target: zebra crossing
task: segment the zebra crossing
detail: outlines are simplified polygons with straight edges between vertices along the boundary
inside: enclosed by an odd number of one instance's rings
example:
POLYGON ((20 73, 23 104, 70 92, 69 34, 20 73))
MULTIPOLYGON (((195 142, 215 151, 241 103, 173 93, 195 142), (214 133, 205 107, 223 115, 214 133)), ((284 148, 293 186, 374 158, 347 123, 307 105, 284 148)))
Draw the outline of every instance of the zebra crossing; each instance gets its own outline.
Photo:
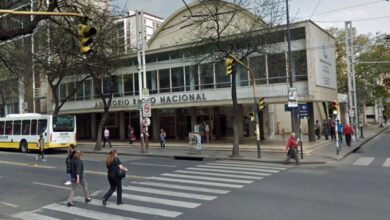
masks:
POLYGON ((390 158, 384 158, 366 157, 359 157, 359 158, 355 160, 352 164, 354 166, 377 166, 379 163, 381 167, 390 167, 390 158))
MULTIPOLYGON (((132 181, 129 184, 124 181, 122 198, 125 204, 118 205, 114 202, 108 202, 106 207, 102 206, 101 199, 103 194, 100 190, 92 194, 93 201, 85 205, 83 197, 75 197, 75 207, 66 207, 66 202, 49 204, 37 210, 17 213, 12 216, 16 218, 33 220, 82 219, 108 219, 112 220, 123 219, 160 219, 175 218, 184 214, 186 210, 197 208, 221 197, 235 190, 239 190, 247 185, 283 171, 287 169, 284 165, 268 164, 254 162, 232 161, 215 161, 197 165, 160 174, 161 175, 149 177, 144 180, 132 181)), ((116 194, 114 193, 113 197, 110 201, 115 201, 116 194)))

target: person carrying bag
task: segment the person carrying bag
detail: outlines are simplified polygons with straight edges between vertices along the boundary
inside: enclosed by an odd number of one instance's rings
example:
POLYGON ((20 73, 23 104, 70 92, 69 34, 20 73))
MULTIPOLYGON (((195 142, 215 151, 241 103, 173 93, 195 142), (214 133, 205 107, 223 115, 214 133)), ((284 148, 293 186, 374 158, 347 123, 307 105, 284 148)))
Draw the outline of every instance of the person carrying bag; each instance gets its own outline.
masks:
POLYGON ((83 191, 85 199, 85 202, 88 203, 92 200, 89 193, 88 188, 88 187, 84 173, 84 168, 83 163, 81 159, 82 155, 81 151, 76 151, 72 160, 71 167, 71 183, 72 187, 68 198, 67 206, 69 207, 74 206, 73 200, 75 193, 76 189, 78 186, 82 186, 83 191))
POLYGON ((287 157, 285 161, 285 163, 289 163, 289 162, 291 158, 295 160, 296 161, 296 165, 299 165, 298 148, 297 142, 298 142, 296 138, 294 137, 296 136, 294 132, 292 132, 290 137, 289 138, 285 149, 287 152, 287 157))
POLYGON ((122 179, 126 176, 127 168, 126 168, 122 165, 120 159, 119 161, 117 150, 114 149, 109 152, 109 154, 106 159, 105 163, 108 170, 107 171, 108 183, 109 181, 110 188, 106 194, 104 196, 102 202, 105 207, 106 203, 113 193, 113 192, 117 191, 117 203, 118 205, 122 204, 122 179))

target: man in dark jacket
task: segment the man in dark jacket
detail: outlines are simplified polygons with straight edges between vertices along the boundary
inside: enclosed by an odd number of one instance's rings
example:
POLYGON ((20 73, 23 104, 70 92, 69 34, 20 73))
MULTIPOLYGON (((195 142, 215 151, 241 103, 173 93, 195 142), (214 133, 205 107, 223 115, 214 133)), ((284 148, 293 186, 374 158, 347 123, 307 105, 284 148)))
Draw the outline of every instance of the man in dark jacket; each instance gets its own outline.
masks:
POLYGON ((72 161, 71 174, 72 188, 70 192, 67 205, 68 207, 73 206, 74 206, 73 199, 76 189, 76 187, 80 185, 83 187, 83 191, 86 203, 88 203, 93 199, 91 199, 89 194, 88 187, 84 174, 84 170, 83 163, 81 159, 82 154, 80 151, 76 151, 74 157, 72 161))

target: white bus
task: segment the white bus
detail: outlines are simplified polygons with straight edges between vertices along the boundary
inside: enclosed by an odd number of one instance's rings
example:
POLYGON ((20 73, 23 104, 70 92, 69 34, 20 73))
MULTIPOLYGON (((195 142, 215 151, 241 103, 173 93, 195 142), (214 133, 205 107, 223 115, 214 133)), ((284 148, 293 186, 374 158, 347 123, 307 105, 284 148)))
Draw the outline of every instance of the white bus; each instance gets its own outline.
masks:
POLYGON ((65 148, 72 144, 76 146, 76 120, 75 116, 65 115, 51 116, 53 115, 44 115, 32 113, 28 113, 26 114, 10 114, 3 118, 0 118, 0 148, 14 149, 18 149, 22 152, 27 152, 30 150, 37 150, 38 146, 37 143, 40 135, 43 135, 45 144, 44 149, 65 148))

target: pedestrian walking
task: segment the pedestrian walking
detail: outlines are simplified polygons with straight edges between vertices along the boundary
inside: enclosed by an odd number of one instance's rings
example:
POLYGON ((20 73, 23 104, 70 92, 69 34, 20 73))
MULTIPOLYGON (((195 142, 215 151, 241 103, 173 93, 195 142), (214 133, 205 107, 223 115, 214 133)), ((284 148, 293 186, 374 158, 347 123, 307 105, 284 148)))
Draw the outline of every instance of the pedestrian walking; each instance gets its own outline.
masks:
POLYGON ((317 140, 319 140, 321 136, 321 132, 320 134, 321 130, 321 126, 318 120, 316 120, 315 129, 315 135, 317 136, 317 140))
POLYGON ((343 125, 341 124, 339 120, 338 119, 336 124, 337 128, 337 131, 340 145, 343 141, 342 134, 343 129, 343 125))
POLYGON ((112 147, 110 139, 110 133, 107 127, 105 127, 104 134, 104 139, 103 147, 104 149, 105 145, 107 141, 110 147, 111 149, 112 147))
POLYGON ((336 138, 336 134, 335 136, 336 132, 336 126, 335 122, 332 117, 329 117, 328 121, 330 134, 332 140, 335 140, 336 138))
POLYGON ((84 173, 84 169, 83 162, 81 159, 82 155, 81 151, 76 151, 74 154, 74 158, 72 159, 71 176, 71 183, 72 187, 68 198, 67 206, 69 207, 74 206, 73 200, 75 193, 76 189, 78 186, 82 186, 83 194, 84 192, 85 202, 88 203, 92 200, 89 193, 86 178, 84 173))
POLYGON ((298 151, 298 147, 297 142, 298 142, 296 138, 296 134, 293 132, 292 132, 290 137, 289 138, 286 146, 285 149, 287 152, 287 159, 286 157, 285 163, 289 163, 290 159, 292 158, 296 161, 296 165, 299 165, 300 161, 299 163, 298 151))
POLYGON ((65 162, 66 164, 66 183, 65 181, 64 185, 71 185, 71 174, 72 162, 75 152, 75 145, 71 144, 68 148, 68 152, 67 157, 65 162))
POLYGON ((36 160, 46 161, 44 153, 44 145, 45 145, 43 136, 42 133, 39 137, 38 142, 37 140, 37 145, 39 149, 38 156, 37 154, 36 160))
POLYGON ((330 139, 328 138, 329 134, 329 125, 328 123, 324 118, 322 126, 322 131, 325 138, 326 140, 330 139))
POLYGON ((202 144, 205 143, 205 138, 206 140, 205 135, 205 130, 204 123, 200 123, 199 126, 199 131, 201 138, 201 142, 202 144))
POLYGON ((133 142, 134 137, 135 137, 134 133, 134 129, 131 125, 130 123, 128 126, 128 132, 129 144, 132 144, 133 142))
POLYGON ((166 134, 163 128, 160 130, 160 149, 165 149, 166 138, 166 134))
POLYGON ((354 131, 352 127, 351 127, 347 122, 343 128, 342 133, 344 134, 347 145, 349 148, 351 145, 351 140, 352 136, 354 133, 354 131))
POLYGON ((119 160, 117 150, 114 149, 109 152, 109 154, 106 159, 105 163, 108 170, 107 171, 108 183, 109 181, 110 188, 106 194, 103 197, 103 198, 102 202, 105 207, 107 201, 116 190, 117 192, 117 203, 118 205, 122 204, 122 179, 125 177, 127 170, 121 163, 120 158, 119 160))
POLYGON ((205 135, 206 143, 209 143, 210 141, 210 128, 208 123, 206 121, 205 126, 205 135))

